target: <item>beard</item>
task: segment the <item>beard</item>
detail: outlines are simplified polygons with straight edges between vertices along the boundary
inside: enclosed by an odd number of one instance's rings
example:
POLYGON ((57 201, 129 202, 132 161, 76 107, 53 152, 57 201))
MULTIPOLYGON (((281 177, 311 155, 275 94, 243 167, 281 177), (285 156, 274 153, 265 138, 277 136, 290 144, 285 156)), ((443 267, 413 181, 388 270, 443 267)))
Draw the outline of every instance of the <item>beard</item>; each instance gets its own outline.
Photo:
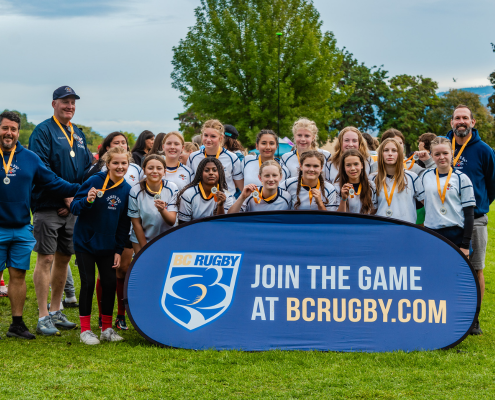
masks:
POLYGON ((4 137, 2 137, 1 140, 2 147, 5 149, 11 149, 16 145, 17 141, 18 140, 14 137, 8 138, 11 139, 11 143, 7 144, 4 137))
POLYGON ((471 132, 472 128, 471 127, 464 124, 459 124, 454 130, 454 134, 459 137, 464 137, 468 136, 471 132))

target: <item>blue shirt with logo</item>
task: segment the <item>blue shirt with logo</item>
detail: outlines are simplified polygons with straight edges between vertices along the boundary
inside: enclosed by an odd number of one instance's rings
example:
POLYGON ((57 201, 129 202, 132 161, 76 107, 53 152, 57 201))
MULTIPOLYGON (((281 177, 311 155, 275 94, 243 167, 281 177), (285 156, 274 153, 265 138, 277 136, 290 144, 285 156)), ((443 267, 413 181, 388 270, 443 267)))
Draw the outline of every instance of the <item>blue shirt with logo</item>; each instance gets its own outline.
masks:
MULTIPOLYGON (((21 227, 30 224, 31 219, 30 210, 30 202, 33 185, 41 187, 57 196, 62 198, 71 197, 76 193, 80 186, 79 184, 71 184, 58 177, 51 171, 46 168, 39 157, 34 153, 26 149, 18 142, 16 148, 7 176, 2 162, 0 169, 0 227, 21 227), (10 183, 7 185, 3 182, 6 176, 10 179, 10 183)), ((4 152, 4 159, 6 165, 8 163, 10 152, 4 152)))
MULTIPOLYGON (((29 139, 29 149, 38 155, 45 166, 50 170, 63 179, 71 183, 82 183, 85 173, 89 170, 93 158, 92 153, 88 150, 85 135, 77 126, 73 125, 74 131, 74 140, 72 149, 75 153, 75 157, 70 156, 71 147, 65 135, 52 117, 36 126, 29 139)), ((65 207, 62 197, 57 194, 47 190, 43 186, 35 185, 32 195, 31 207, 33 212, 45 208, 57 208, 65 207)), ((61 124, 70 139, 70 130, 62 124, 61 124)))
MULTIPOLYGON (((74 229, 73 239, 75 251, 92 254, 96 256, 105 256, 122 253, 129 236, 130 226, 130 219, 127 215, 129 194, 131 186, 125 181, 115 188, 105 191, 102 198, 96 197, 94 204, 87 201, 88 192, 91 188, 102 189, 108 172, 99 172, 88 179, 81 187, 75 196, 70 209, 71 213, 78 216, 74 229)), ((109 180, 107 185, 109 189, 115 183, 109 180)))

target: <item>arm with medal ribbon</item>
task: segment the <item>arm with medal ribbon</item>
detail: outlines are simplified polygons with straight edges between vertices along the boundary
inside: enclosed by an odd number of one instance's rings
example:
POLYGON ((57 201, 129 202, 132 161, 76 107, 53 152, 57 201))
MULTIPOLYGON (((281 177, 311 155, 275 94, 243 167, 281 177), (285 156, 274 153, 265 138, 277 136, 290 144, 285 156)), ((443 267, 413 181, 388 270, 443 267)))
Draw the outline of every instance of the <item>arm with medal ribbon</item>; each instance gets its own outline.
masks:
POLYGON ((177 213, 168 211, 167 206, 169 205, 164 201, 162 199, 163 181, 161 181, 161 185, 158 192, 153 191, 148 185, 148 183, 146 183, 147 190, 154 195, 154 202, 155 206, 165 222, 172 227, 175 223, 177 213))
POLYGON ((229 214, 236 213, 240 212, 244 203, 251 195, 252 194, 255 202, 259 199, 259 195, 258 188, 255 184, 247 184, 243 189, 237 200, 235 202, 230 208, 228 212, 229 214))

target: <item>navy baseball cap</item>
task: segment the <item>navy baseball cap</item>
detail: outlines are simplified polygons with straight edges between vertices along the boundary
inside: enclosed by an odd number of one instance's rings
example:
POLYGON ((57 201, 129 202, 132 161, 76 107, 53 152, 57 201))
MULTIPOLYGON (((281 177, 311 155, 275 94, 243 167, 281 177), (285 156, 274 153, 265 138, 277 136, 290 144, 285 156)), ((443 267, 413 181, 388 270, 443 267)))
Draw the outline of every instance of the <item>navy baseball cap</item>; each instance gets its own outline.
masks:
POLYGON ((230 125, 226 124, 228 125, 224 125, 225 135, 230 137, 233 139, 237 139, 239 135, 238 131, 237 130, 234 126, 230 125))
POLYGON ((53 100, 64 98, 70 96, 74 96, 76 100, 77 99, 81 99, 80 98, 74 91, 71 87, 67 86, 61 86, 53 92, 53 100))

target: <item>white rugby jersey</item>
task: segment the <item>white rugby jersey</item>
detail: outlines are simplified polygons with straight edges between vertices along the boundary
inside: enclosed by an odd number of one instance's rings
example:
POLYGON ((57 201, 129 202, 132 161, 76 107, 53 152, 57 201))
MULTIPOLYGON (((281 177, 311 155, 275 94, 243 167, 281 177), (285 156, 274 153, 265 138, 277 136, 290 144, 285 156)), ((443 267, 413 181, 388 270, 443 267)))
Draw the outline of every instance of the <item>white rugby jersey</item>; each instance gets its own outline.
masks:
MULTIPOLYGON (((325 181, 325 187, 323 193, 323 188, 319 188, 322 192, 322 200, 325 201, 323 194, 324 193, 329 202, 324 207, 329 211, 337 211, 338 205, 336 202, 336 191, 333 185, 325 181)), ((306 187, 301 187, 299 195, 300 203, 298 210, 318 210, 318 206, 315 200, 310 203, 309 194, 309 190, 306 185, 306 187)), ((296 177, 294 178, 290 178, 285 181, 281 182, 279 186, 283 189, 288 191, 291 196, 292 202, 292 209, 294 209, 294 206, 297 200, 297 192, 298 178, 296 177)))
MULTIPOLYGON (((146 239, 148 242, 160 234, 173 227, 174 225, 168 225, 164 220, 155 206, 154 201, 154 194, 150 193, 147 189, 142 190, 139 184, 131 188, 129 196, 128 213, 129 218, 140 218, 146 239)), ((175 202, 178 189, 175 183, 164 180, 164 185, 161 194, 161 198, 167 205, 167 210, 171 212, 177 212, 177 208, 175 202)), ((130 238, 132 243, 139 243, 133 229, 130 238)))
MULTIPOLYGON (((347 204, 348 212, 355 213, 359 214, 361 210, 361 206, 362 206, 360 197, 357 193, 359 188, 359 184, 353 184, 355 192, 353 199, 349 195, 347 198, 347 204)), ((377 208, 377 204, 376 189, 374 182, 369 181, 372 194, 372 203, 375 209, 377 208)), ((339 207, 341 200, 341 193, 339 181, 333 184, 335 188, 336 192, 336 203, 339 207)))
MULTIPOLYGON (((287 179, 293 177, 298 177, 300 165, 296 150, 283 154, 281 158, 282 165, 285 166, 288 172, 288 176, 287 179)), ((321 149, 316 149, 325 156, 325 160, 323 168, 324 168, 326 163, 330 159, 331 155, 328 151, 321 149)))
MULTIPOLYGON (((425 171, 421 178, 425 193, 424 196, 425 214, 425 226, 432 229, 438 229, 455 226, 464 228, 464 216, 463 207, 476 206, 473 186, 471 181, 467 175, 455 169, 452 173, 446 192, 444 206, 447 211, 445 215, 440 214, 442 203, 438 192, 436 176, 436 168, 425 171)), ((439 174, 441 192, 443 193, 444 187, 447 179, 447 175, 439 174)))
MULTIPOLYGON (((292 204, 291 195, 285 190, 279 187, 278 190, 277 196, 273 199, 269 201, 261 200, 258 204, 254 199, 252 194, 246 199, 241 208, 241 212, 269 211, 280 210, 292 210, 292 204)), ((258 191, 262 191, 262 186, 258 187, 258 191)))
MULTIPOLYGON (((140 168, 137 164, 131 163, 130 163, 127 171, 124 177, 125 181, 132 187, 139 183, 145 176, 144 177, 144 172, 141 167, 140 168)), ((102 168, 101 167, 101 172, 106 172, 108 168, 104 164, 102 168)))
MULTIPOLYGON (((207 217, 214 215, 217 205, 213 197, 207 200, 203 197, 199 188, 199 184, 189 188, 182 194, 179 207, 179 219, 183 221, 189 221, 207 217)), ((233 194, 225 193, 227 198, 223 206, 226 214, 233 203, 233 194)))
MULTIPOLYGON (((338 167, 333 164, 330 158, 329 158, 325 166, 325 179, 333 184, 339 172, 338 167)), ((368 177, 371 174, 372 166, 375 163, 371 157, 369 157, 366 162, 365 165, 365 170, 368 177)))
MULTIPOLYGON (((242 167, 244 179, 244 186, 252 183, 258 186, 262 184, 258 177, 260 168, 259 161, 259 155, 249 155, 244 158, 242 163, 242 167)), ((282 170, 282 181, 288 179, 289 175, 287 168, 281 164, 282 170)), ((280 159, 276 158, 274 160, 280 164, 280 159)))
MULTIPOLYGON (((424 200, 424 190, 421 181, 415 173, 410 171, 404 171, 405 175, 406 185, 403 191, 399 193, 396 186, 393 196, 391 206, 389 207, 382 186, 380 193, 377 193, 377 201, 378 203, 376 215, 386 217, 386 211, 390 208, 392 211, 390 218, 398 219, 415 224, 417 219, 416 204, 415 200, 420 201, 424 200)), ((392 190, 394 179, 387 176, 386 181, 389 198, 392 190)), ((376 184, 377 173, 372 173, 370 179, 376 184)))
MULTIPOLYGON (((228 187, 229 193, 233 194, 237 191, 233 180, 239 180, 243 179, 243 175, 240 161, 237 155, 229 151, 224 148, 223 147, 218 159, 224 167, 225 176, 228 187)), ((205 157, 205 150, 198 150, 198 151, 191 153, 187 162, 187 166, 195 173, 199 164, 205 157)))
POLYGON ((192 181, 194 177, 194 173, 191 168, 188 167, 181 163, 180 163, 178 168, 166 168, 165 179, 176 184, 179 191, 181 190, 192 181))

